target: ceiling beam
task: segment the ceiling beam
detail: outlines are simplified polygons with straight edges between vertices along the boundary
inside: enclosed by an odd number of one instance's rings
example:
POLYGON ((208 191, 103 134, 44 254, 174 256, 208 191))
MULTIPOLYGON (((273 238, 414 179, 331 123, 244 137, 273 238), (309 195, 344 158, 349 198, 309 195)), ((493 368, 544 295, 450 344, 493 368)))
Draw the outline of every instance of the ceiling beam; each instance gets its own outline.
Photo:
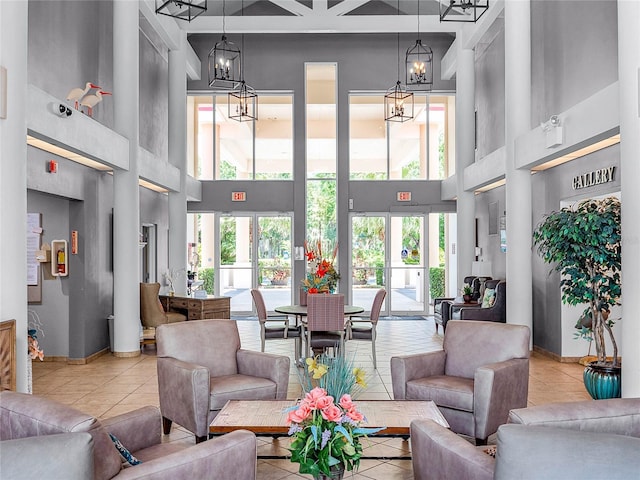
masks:
POLYGON ((329 11, 336 16, 344 15, 354 10, 367 3, 370 0, 354 0, 348 2, 344 1, 332 7, 329 11))
MULTIPOLYGON (((225 32, 230 33, 399 33, 411 33, 416 32, 417 21, 416 16, 380 15, 347 15, 333 16, 333 8, 325 15, 285 16, 259 16, 225 17, 225 32)), ((180 27, 184 29, 189 33, 222 33, 222 17, 209 17, 201 16, 188 23, 182 21, 180 27)), ((462 24, 453 22, 440 22, 438 16, 434 15, 424 16, 420 15, 420 33, 438 32, 443 33, 456 33, 460 31, 462 24)))
POLYGON ((280 7, 281 8, 290 12, 297 16, 303 16, 311 14, 312 10, 306 6, 294 0, 270 0, 270 2, 280 7))

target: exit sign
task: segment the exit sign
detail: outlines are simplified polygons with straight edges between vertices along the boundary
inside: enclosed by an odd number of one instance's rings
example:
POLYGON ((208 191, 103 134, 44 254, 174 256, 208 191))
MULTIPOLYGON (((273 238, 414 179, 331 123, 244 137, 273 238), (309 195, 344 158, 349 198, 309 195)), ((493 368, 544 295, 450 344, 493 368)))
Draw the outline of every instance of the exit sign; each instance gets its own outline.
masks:
POLYGON ((242 191, 243 192, 232 192, 232 201, 237 202, 242 202, 246 201, 246 192, 242 191))
POLYGON ((397 201, 404 202, 412 201, 411 200, 411 192, 397 192, 397 201))

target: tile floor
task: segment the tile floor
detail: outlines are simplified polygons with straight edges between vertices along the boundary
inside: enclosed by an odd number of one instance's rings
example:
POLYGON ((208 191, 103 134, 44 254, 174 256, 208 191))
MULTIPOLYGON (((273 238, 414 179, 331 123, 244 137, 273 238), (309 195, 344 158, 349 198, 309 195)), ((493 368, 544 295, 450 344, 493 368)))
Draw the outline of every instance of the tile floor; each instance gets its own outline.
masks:
MULTIPOLYGON (((155 347, 145 347, 141 356, 133 358, 117 358, 111 355, 105 355, 86 365, 69 365, 59 362, 33 362, 33 393, 62 402, 97 417, 106 418, 147 405, 159 405, 157 382, 155 347)), ((391 356, 437 350, 442 346, 442 335, 435 332, 433 320, 414 321, 392 320, 378 323, 377 357, 378 371, 373 370, 370 342, 357 341, 347 342, 347 355, 354 355, 354 364, 365 368, 369 375, 367 390, 361 394, 360 399, 392 399, 390 360, 391 356)), ((530 364, 529 405, 589 399, 582 382, 582 365, 559 363, 534 353, 530 364)), ((413 475, 408 441, 390 438, 372 438, 365 442, 365 455, 377 457, 396 456, 407 458, 402 460, 362 460, 358 473, 344 477, 362 480, 412 480, 413 475)), ((298 465, 282 459, 258 459, 258 478, 262 480, 292 480, 312 477, 297 474, 298 465)), ((260 350, 259 327, 256 321, 237 321, 244 349, 260 350)), ((287 453, 287 438, 275 439, 258 437, 259 455, 282 455, 287 453)), ((266 343, 266 352, 293 356, 294 344, 292 340, 271 340, 266 343)), ((165 437, 165 441, 195 442, 190 433, 175 424, 171 434, 165 437)), ((292 364, 288 398, 297 398, 301 391, 297 374, 292 364)))

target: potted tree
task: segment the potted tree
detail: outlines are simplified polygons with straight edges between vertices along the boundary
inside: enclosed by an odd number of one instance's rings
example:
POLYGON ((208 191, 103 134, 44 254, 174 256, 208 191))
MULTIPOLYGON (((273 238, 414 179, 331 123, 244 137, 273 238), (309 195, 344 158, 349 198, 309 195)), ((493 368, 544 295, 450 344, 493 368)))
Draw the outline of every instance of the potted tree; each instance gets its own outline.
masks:
POLYGON ((619 304, 621 293, 621 201, 613 196, 603 199, 585 200, 572 207, 566 207, 550 214, 536 227, 533 236, 538 252, 546 263, 555 264, 553 270, 559 271, 562 277, 560 283, 563 303, 572 305, 587 304, 576 326, 590 337, 595 344, 597 360, 586 365, 584 376, 585 386, 593 399, 620 397, 620 368, 617 345, 612 329, 614 321, 609 315, 611 307, 619 304), (605 331, 613 348, 612 357, 607 357, 605 337, 605 331))

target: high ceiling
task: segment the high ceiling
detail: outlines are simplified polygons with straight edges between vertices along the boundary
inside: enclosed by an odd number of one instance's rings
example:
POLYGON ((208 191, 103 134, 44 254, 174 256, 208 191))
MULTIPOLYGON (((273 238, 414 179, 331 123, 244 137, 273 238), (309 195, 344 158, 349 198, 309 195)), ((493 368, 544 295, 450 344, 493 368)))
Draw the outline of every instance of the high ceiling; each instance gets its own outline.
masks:
MULTIPOLYGON (((203 33, 222 32, 224 19, 224 32, 235 33, 376 33, 417 32, 419 19, 421 33, 434 32, 457 32, 460 28, 461 22, 439 22, 439 0, 208 0, 208 8, 206 12, 189 23, 182 20, 178 26, 190 33, 203 33)), ((453 11, 451 15, 463 15, 453 11)), ((440 0, 448 5, 449 0, 440 0)))

